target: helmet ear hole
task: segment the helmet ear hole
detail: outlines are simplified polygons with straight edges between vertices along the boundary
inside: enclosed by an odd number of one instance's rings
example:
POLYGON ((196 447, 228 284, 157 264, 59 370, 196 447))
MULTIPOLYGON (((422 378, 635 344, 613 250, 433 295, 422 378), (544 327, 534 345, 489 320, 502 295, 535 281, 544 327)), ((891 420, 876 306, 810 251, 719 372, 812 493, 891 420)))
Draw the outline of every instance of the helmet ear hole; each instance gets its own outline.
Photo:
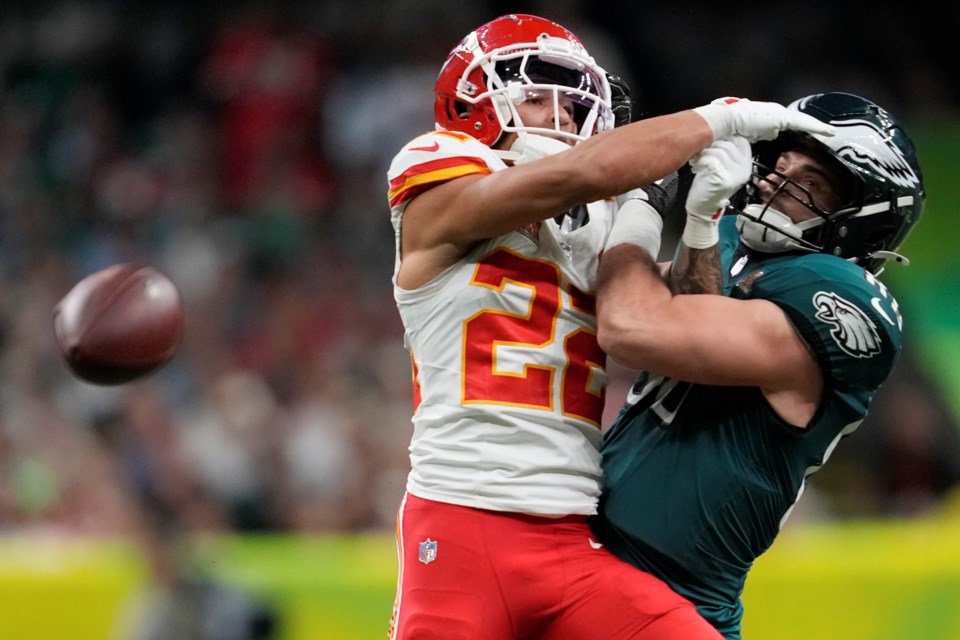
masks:
POLYGON ((445 113, 447 121, 452 121, 456 119, 455 101, 448 99, 443 102, 443 109, 445 113))
POLYGON ((451 119, 467 120, 470 116, 473 110, 472 106, 462 101, 456 100, 451 100, 453 113, 450 114, 451 119))
POLYGON ((889 227, 885 227, 880 229, 876 229, 865 238, 864 245, 867 254, 884 249, 885 242, 896 232, 896 228, 889 227))

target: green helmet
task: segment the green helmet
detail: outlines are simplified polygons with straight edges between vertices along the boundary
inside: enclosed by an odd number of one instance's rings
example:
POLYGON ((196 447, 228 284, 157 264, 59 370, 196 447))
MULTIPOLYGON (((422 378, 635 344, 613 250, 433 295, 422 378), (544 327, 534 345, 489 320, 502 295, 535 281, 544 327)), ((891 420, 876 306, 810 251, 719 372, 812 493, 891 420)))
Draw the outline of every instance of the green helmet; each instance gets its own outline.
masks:
MULTIPOLYGON (((738 224, 744 244, 758 251, 772 252, 803 250, 833 254, 856 262, 872 273, 880 273, 887 259, 908 262, 895 252, 921 217, 925 199, 922 176, 914 145, 897 120, 886 110, 867 99, 851 94, 835 92, 811 95, 795 101, 790 107, 833 125, 837 131, 834 136, 785 132, 769 143, 756 143, 754 185, 769 178, 780 152, 807 145, 834 159, 849 187, 847 203, 833 211, 823 211, 808 201, 803 203, 819 217, 794 225, 758 200, 755 189, 748 189, 746 204, 740 213, 738 224)), ((794 183, 793 189, 800 194, 805 190, 794 183)))

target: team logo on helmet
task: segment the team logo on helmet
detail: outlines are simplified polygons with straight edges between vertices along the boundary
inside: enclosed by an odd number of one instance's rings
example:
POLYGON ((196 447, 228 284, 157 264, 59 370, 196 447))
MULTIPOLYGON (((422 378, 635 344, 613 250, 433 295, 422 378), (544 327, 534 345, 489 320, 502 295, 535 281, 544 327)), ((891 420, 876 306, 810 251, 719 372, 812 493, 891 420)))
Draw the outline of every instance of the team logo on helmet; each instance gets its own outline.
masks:
POLYGON ((814 295, 813 304, 817 309, 816 318, 832 326, 831 336, 841 349, 847 354, 857 358, 871 357, 881 352, 880 338, 874 323, 859 307, 831 292, 821 292, 814 295))
POLYGON ((853 164, 869 166, 877 173, 899 187, 914 188, 920 184, 920 180, 901 149, 893 143, 891 138, 878 128, 875 124, 865 120, 857 119, 853 120, 834 120, 830 123, 841 129, 840 138, 849 142, 836 150, 837 155, 853 164))

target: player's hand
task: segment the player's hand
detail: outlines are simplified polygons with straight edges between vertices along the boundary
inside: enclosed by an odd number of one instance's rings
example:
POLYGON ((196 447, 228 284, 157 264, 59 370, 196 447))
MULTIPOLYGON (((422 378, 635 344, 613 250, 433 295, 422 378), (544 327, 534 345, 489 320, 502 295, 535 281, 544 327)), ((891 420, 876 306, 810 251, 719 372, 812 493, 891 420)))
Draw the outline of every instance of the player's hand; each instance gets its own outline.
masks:
POLYGON ((514 165, 527 163, 568 150, 572 147, 567 143, 554 138, 535 134, 526 133, 519 136, 510 147, 510 151, 514 158, 514 165))
POLYGON ((736 136, 730 139, 717 140, 691 159, 690 163, 694 176, 686 201, 687 216, 682 239, 687 246, 696 249, 705 249, 717 243, 719 238, 717 225, 725 207, 730 203, 730 199, 752 176, 752 153, 750 145, 744 137, 736 136))
POLYGON ((607 78, 611 93, 611 101, 615 127, 620 127, 632 122, 632 101, 630 95, 630 89, 627 83, 619 76, 613 75, 608 73, 607 78))
POLYGON ((715 141, 737 135, 743 136, 750 142, 775 139, 782 131, 792 130, 829 136, 834 135, 834 127, 811 116, 773 102, 756 102, 746 99, 729 97, 714 100, 711 104, 695 108, 695 112, 705 119, 713 132, 715 141))

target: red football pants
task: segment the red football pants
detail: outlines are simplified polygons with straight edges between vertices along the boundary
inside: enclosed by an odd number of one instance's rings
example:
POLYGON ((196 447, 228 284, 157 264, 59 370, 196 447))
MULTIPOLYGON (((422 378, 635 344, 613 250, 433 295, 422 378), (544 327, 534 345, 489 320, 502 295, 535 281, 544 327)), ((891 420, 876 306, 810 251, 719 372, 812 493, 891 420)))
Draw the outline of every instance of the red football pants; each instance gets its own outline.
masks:
POLYGON ((584 516, 569 516, 556 519, 484 510, 426 500, 407 494, 398 512, 397 541, 399 572, 397 593, 389 636, 390 640, 631 640, 723 640, 717 631, 698 614, 692 604, 660 580, 620 560, 596 543, 584 516))

